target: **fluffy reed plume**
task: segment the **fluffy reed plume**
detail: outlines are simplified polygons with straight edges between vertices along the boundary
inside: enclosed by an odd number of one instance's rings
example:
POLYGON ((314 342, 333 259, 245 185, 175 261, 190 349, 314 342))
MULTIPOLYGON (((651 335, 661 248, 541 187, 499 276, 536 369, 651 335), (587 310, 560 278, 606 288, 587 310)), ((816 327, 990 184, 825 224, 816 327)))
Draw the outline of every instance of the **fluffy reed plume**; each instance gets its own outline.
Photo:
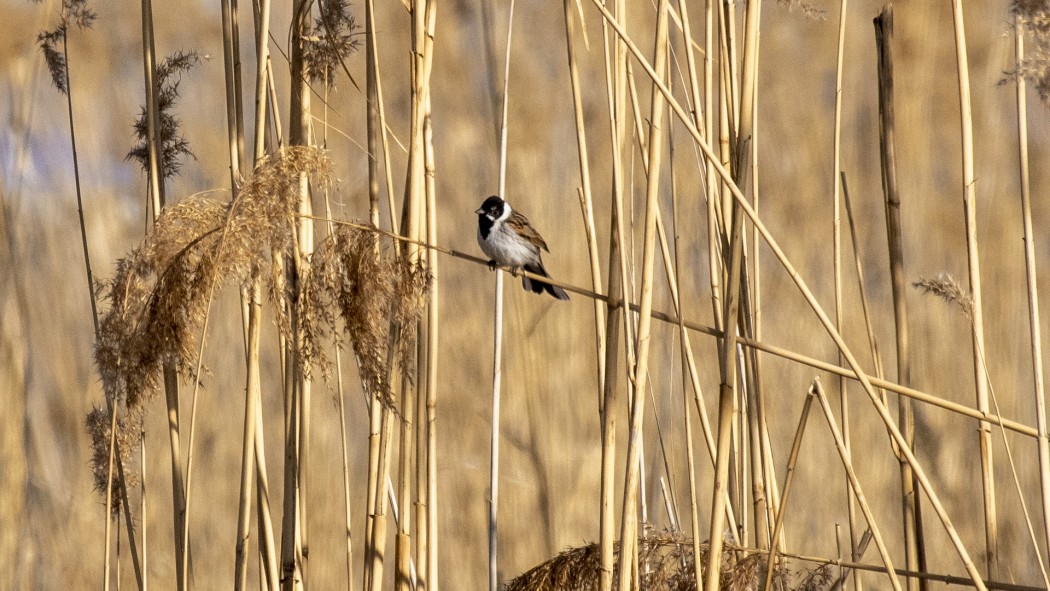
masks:
MULTIPOLYGON (((68 80, 67 63, 64 46, 59 48, 59 43, 63 43, 70 24, 79 29, 89 29, 96 17, 94 11, 87 7, 86 0, 63 0, 59 13, 61 22, 53 29, 39 33, 37 39, 49 70, 53 84, 63 94, 68 94, 68 80)), ((38 3, 42 0, 33 0, 38 3)))
POLYGON ((949 303, 957 305, 969 319, 973 319, 973 301, 971 297, 949 273, 941 273, 934 279, 922 278, 918 281, 913 283, 913 286, 922 289, 923 293, 935 295, 949 303))
MULTIPOLYGON (((179 98, 179 86, 182 74, 188 71, 201 60, 200 55, 195 51, 180 51, 168 57, 156 69, 157 99, 159 114, 159 131, 164 173, 165 178, 171 178, 177 175, 181 169, 183 156, 194 157, 188 143, 180 133, 180 120, 172 113, 179 98)), ((145 171, 149 171, 148 110, 144 105, 134 124, 134 131, 139 143, 127 154, 126 159, 136 159, 145 171)))
POLYGON ((805 17, 809 19, 822 21, 827 19, 827 13, 804 0, 776 0, 777 4, 791 11, 800 11, 805 17))
POLYGON ((376 233, 349 227, 341 227, 317 249, 312 258, 312 268, 304 282, 305 308, 299 317, 304 323, 302 355, 327 373, 331 367, 323 351, 324 333, 333 333, 338 346, 344 341, 335 316, 337 310, 359 363, 364 388, 388 404, 393 403, 393 389, 389 378, 392 360, 387 356, 390 345, 396 341, 397 361, 410 380, 416 346, 417 328, 431 277, 424 266, 409 262, 406 257, 395 257, 390 249, 381 247, 376 233))
POLYGON ((330 86, 334 83, 336 71, 347 57, 359 47, 359 41, 352 38, 358 28, 350 10, 350 0, 321 0, 318 5, 319 13, 304 49, 304 59, 307 69, 306 74, 312 81, 324 81, 330 86))
MULTIPOLYGON (((109 464, 111 418, 110 411, 104 406, 96 406, 86 415, 85 426, 91 438, 91 464, 94 468, 93 473, 95 490, 105 499, 107 491, 107 468, 109 464)), ((141 439, 143 414, 140 406, 130 413, 125 413, 121 416, 117 426, 117 445, 120 451, 120 458, 123 466, 131 465, 132 452, 136 449, 141 439)), ((110 509, 114 514, 118 513, 123 500, 123 491, 132 488, 139 483, 134 473, 125 473, 126 487, 114 486, 112 490, 112 505, 110 509)))
MULTIPOLYGON (((169 360, 186 377, 193 379, 198 339, 213 291, 225 284, 244 284, 253 269, 264 269, 275 253, 288 253, 292 244, 300 174, 312 175, 317 182, 327 183, 330 161, 322 151, 313 148, 289 147, 261 162, 242 187, 236 200, 223 204, 203 197, 190 197, 164 210, 145 241, 118 262, 115 276, 102 286, 102 299, 109 304, 101 320, 95 358, 105 391, 117 401, 123 401, 132 414, 156 391, 164 362, 169 360)), ((107 462, 92 462, 95 473, 105 480, 107 462)), ((102 429, 90 430, 96 445, 102 429)), ((283 297, 272 285, 273 297, 283 297)), ((287 321, 278 323, 286 330, 287 321)))
POLYGON ((1039 93, 1041 100, 1045 103, 1050 104, 1050 0, 1014 0, 1012 7, 1019 25, 1029 36, 1033 43, 1026 51, 1027 57, 1017 70, 1016 74, 1024 77, 1030 81, 1039 93))
MULTIPOLYGON (((650 535, 639 538, 638 561, 641 566, 640 588, 644 590, 663 591, 695 591, 697 587, 693 562, 692 539, 668 535, 650 535)), ((507 584, 506 591, 595 591, 599 588, 600 552, 598 543, 567 550, 521 575, 507 584)), ((738 559, 732 547, 727 545, 723 551, 721 589, 728 591, 747 591, 759 588, 764 580, 767 556, 761 553, 738 559)), ((778 591, 817 591, 826 589, 831 581, 830 569, 823 567, 796 576, 783 567, 777 567, 772 588, 778 591), (791 578, 801 578, 797 584, 790 584, 791 578)), ((701 544, 701 565, 706 564, 708 544, 701 544)), ((618 543, 613 546, 618 561, 620 548, 618 543)))

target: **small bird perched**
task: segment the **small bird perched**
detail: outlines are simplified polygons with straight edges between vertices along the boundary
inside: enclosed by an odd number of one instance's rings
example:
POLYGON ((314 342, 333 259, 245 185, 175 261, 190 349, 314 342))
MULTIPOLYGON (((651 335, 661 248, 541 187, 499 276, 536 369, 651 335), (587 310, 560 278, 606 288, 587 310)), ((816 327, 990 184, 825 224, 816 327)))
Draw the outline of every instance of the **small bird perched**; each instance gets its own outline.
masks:
MULTIPOLYGON (((481 207, 475 213, 479 215, 478 226, 478 242, 483 252, 491 259, 490 266, 501 265, 508 266, 515 270, 523 268, 532 273, 550 278, 541 261, 541 249, 549 252, 548 246, 524 215, 512 209, 510 205, 497 196, 491 196, 485 200, 481 207)), ((548 283, 522 276, 523 289, 539 294, 545 291, 558 300, 568 300, 569 297, 564 290, 548 283)))

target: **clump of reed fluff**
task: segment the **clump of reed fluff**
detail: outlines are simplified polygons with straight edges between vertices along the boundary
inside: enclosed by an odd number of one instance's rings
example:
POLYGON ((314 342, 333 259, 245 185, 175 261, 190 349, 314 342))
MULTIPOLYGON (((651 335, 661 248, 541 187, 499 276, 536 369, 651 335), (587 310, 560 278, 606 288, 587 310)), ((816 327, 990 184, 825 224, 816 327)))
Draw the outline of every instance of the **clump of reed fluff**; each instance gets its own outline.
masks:
MULTIPOLYGON (((334 302, 359 357, 370 387, 389 393, 383 356, 393 318, 402 325, 399 347, 403 359, 415 345, 404 337, 412 338, 428 279, 423 268, 398 264, 381 253, 371 232, 339 230, 315 252, 315 266, 300 257, 294 243, 302 175, 308 175, 315 187, 329 182, 330 160, 321 149, 289 146, 263 160, 241 185, 235 199, 225 203, 198 196, 189 197, 164 210, 143 243, 118 261, 115 276, 100 287, 101 299, 106 304, 94 357, 108 398, 124 407, 118 438, 124 455, 137 443, 138 420, 143 405, 159 388, 164 365, 171 365, 183 378, 194 381, 200 337, 214 292, 225 285, 244 285, 256 277, 268 280, 270 297, 282 335, 297 346, 295 358, 307 372, 311 363, 326 365, 320 338, 336 331, 336 316, 327 305, 334 302)), ((103 491, 108 473, 109 410, 102 408, 92 411, 87 423, 94 443, 93 469, 103 491)))
MULTIPOLYGON (((694 565, 692 539, 673 535, 645 535, 638 539, 638 563, 644 567, 638 577, 641 589, 656 591, 696 591, 698 587, 694 565)), ((508 583, 505 591, 598 591, 601 567, 599 544, 592 544, 566 550, 557 556, 537 566, 508 583)), ((733 547, 727 545, 723 551, 720 588, 726 591, 747 591, 760 588, 765 579, 767 559, 766 554, 754 554, 740 559, 733 547)), ((776 566, 772 588, 777 591, 820 591, 826 589, 831 581, 830 569, 823 567, 801 574, 792 573, 784 566, 776 566)), ((706 566, 708 546, 705 542, 700 547, 701 566, 706 566)), ((614 546, 615 561, 619 562, 619 543, 614 546)), ((614 589, 618 588, 614 577, 614 589)))
POLYGON ((1017 18, 1017 24, 1027 36, 1030 41, 1025 59, 1019 66, 1016 74, 1022 76, 1033 84, 1044 104, 1050 105, 1050 0, 1014 0, 1012 8, 1017 18))
POLYGON ((936 295, 947 303, 957 305, 968 319, 973 320, 973 300, 970 294, 949 273, 941 273, 935 278, 923 278, 913 283, 913 286, 922 290, 924 294, 936 295))

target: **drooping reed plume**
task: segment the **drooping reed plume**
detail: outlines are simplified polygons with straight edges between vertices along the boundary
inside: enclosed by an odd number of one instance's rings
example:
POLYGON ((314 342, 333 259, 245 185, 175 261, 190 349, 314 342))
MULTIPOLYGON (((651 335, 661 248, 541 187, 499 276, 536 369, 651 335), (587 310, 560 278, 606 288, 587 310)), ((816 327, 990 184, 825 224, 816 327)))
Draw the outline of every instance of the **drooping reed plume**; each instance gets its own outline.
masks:
MULTIPOLYGON (((164 210, 145 241, 117 263, 116 275, 102 286, 102 296, 108 307, 100 322, 100 336, 94 355, 105 390, 135 410, 157 390, 163 365, 168 360, 186 377, 193 380, 199 334, 213 290, 228 284, 240 285, 249 279, 252 268, 268 268, 272 252, 291 248, 300 174, 309 174, 317 183, 326 183, 330 162, 322 151, 309 148, 288 148, 264 160, 245 182, 236 200, 224 204, 204 197, 190 197, 164 210)), ((271 297, 278 297, 276 275, 271 273, 271 297)), ((106 464, 93 462, 96 473, 105 472, 106 464)), ((288 321, 278 322, 283 331, 288 329, 288 321)), ((102 431, 92 430, 93 437, 102 431)))

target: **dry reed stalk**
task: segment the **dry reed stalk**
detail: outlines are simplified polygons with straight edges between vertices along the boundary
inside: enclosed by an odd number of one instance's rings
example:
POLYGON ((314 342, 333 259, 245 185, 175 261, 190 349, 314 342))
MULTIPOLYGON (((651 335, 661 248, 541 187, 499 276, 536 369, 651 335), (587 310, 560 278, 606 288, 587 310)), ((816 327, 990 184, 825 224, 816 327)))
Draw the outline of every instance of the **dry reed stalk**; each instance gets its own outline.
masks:
MULTIPOLYGON (((621 545, 621 556, 633 551, 638 536, 637 511, 642 436, 651 334, 651 316, 655 268, 655 258, 663 141, 665 106, 663 95, 653 90, 650 110, 649 151, 648 161, 649 171, 647 181, 640 310, 637 338, 637 355, 633 373, 635 385, 629 430, 620 533, 621 545)), ((656 33, 654 38, 655 69, 662 74, 666 69, 668 49, 668 16, 669 0, 663 0, 658 4, 656 33)), ((620 561, 619 588, 625 590, 629 588, 633 567, 629 561, 620 561)))
MULTIPOLYGON (((627 68, 627 52, 624 42, 613 36, 611 49, 608 26, 603 22, 603 40, 606 75, 606 95, 610 120, 610 138, 612 169, 612 206, 610 210, 610 231, 608 292, 613 299, 609 306, 606 321, 607 345, 605 363, 604 391, 602 395, 602 460, 600 490, 599 532, 600 566, 599 591, 609 591, 613 588, 615 527, 614 522, 615 502, 616 444, 621 396, 618 367, 621 346, 620 331, 624 331, 623 346, 628 361, 632 358, 629 315, 629 292, 627 279, 626 246, 623 200, 625 177, 623 160, 626 148, 627 68)), ((614 0, 614 9, 620 18, 627 19, 626 0, 614 0)), ((629 378, 625 384, 628 393, 633 386, 629 378)))
POLYGON ((834 438, 836 447, 852 488, 866 520, 880 554, 892 587, 897 591, 901 591, 902 587, 897 577, 887 548, 883 540, 873 514, 868 504, 855 472, 852 461, 847 452, 844 441, 829 403, 818 378, 812 384, 809 395, 817 397, 834 438))
MULTIPOLYGON (((969 287, 973 300, 972 334, 974 353, 974 375, 978 411, 985 412, 989 410, 987 369, 981 361, 979 352, 985 351, 983 306, 977 238, 976 197, 974 171, 972 110, 965 31, 961 0, 952 0, 959 86, 963 198, 967 243, 967 255, 969 274, 969 287)), ((989 578, 997 578, 998 568, 998 536, 993 451, 991 445, 991 429, 989 423, 982 421, 979 425, 979 433, 985 524, 985 561, 989 578)))
MULTIPOLYGON (((500 415, 502 364, 503 292, 504 283, 503 272, 497 269, 495 278, 494 295, 492 405, 490 443, 490 496, 488 530, 488 579, 490 591, 499 590, 498 569, 498 516, 500 415)), ((506 195, 507 152, 510 66, 515 2, 511 0, 508 7, 507 33, 503 75, 504 73, 500 125, 500 137, 498 195, 504 199, 506 195)))
MULTIPOLYGON (((426 551, 425 568, 421 568, 424 578, 426 591, 439 591, 438 570, 438 554, 437 439, 436 411, 438 392, 438 356, 440 319, 439 312, 439 266, 437 252, 431 248, 427 252, 427 265, 432 277, 427 314, 427 366, 425 407, 426 451, 425 491, 426 509, 425 523, 426 529, 426 551)), ((432 245, 438 242, 435 171, 432 122, 430 118, 431 104, 428 95, 427 108, 426 162, 427 176, 427 239, 432 245)))
MULTIPOLYGON (((715 167, 730 190, 735 202, 751 220, 757 230, 782 264, 839 349, 843 350, 848 364, 864 387, 866 393, 890 431, 894 439, 908 458, 922 487, 930 498, 931 503, 944 526, 968 573, 978 588, 984 589, 984 583, 974 567, 959 537, 924 472, 875 392, 870 379, 862 369, 805 283, 736 185, 724 167, 715 162, 715 167)), ((596 0, 591 1, 624 42, 658 88, 699 147, 710 157, 714 156, 712 149, 690 122, 688 116, 656 74, 652 67, 628 36, 612 14, 596 0)), ((719 502, 716 495, 713 502, 719 502)))
MULTIPOLYGON (((393 186, 392 168, 390 162, 388 134, 383 94, 382 79, 380 74, 377 48, 374 0, 366 0, 365 6, 366 12, 366 33, 368 44, 372 49, 368 62, 368 72, 371 78, 370 86, 369 111, 375 113, 380 132, 378 133, 382 146, 390 225, 392 231, 398 227, 395 220, 398 219, 393 193, 393 186)), ((371 159, 377 158, 370 142, 369 154, 371 159)))
MULTIPOLYGON (((275 540, 270 508, 268 480, 266 473, 265 445, 262 438, 257 436, 255 442, 257 504, 259 538, 260 584, 265 590, 276 591, 279 587, 279 579, 275 540)), ((256 405, 255 411, 256 433, 263 433, 262 405, 256 405)))
POLYGON ((255 87, 254 156, 253 160, 257 165, 266 153, 265 137, 266 131, 267 107, 267 88, 269 80, 269 54, 268 43, 270 27, 270 0, 259 0, 256 18, 256 83, 255 87))
POLYGON ((245 409, 242 448, 240 489, 235 557, 234 588, 239 591, 247 588, 247 567, 252 483, 254 481, 256 425, 256 407, 260 404, 261 394, 259 356, 259 349, 261 318, 261 285, 257 275, 250 286, 242 292, 242 300, 246 301, 248 312, 246 363, 247 367, 245 409))
MULTIPOLYGON (((876 394, 869 378, 859 365, 804 281, 794 268, 775 240, 749 204, 724 167, 717 163, 715 167, 729 189, 736 204, 745 212, 791 277, 811 308, 817 315, 825 329, 835 342, 836 346, 844 352, 849 365, 863 385, 866 393, 890 431, 894 439, 908 458, 922 487, 930 497, 931 503, 942 522, 968 573, 978 588, 984 589, 984 583, 972 563, 959 537, 932 487, 907 444, 876 394)), ((712 149, 690 122, 688 116, 664 84, 660 83, 657 74, 611 13, 596 0, 591 1, 624 42, 661 92, 700 148, 710 157, 714 156, 712 149)), ((713 498, 713 503, 719 503, 719 498, 716 494, 713 498)), ((714 520, 719 514, 713 511, 714 520)))
MULTIPOLYGON (((848 0, 840 0, 836 58, 836 91, 834 111, 833 159, 832 176, 834 217, 833 221, 835 296, 836 327, 841 333, 843 329, 841 226, 840 193, 839 171, 841 170, 842 100, 843 89, 842 85, 846 23, 848 0)), ((839 388, 842 431, 848 454, 852 457, 852 443, 849 407, 845 377, 840 376, 838 382, 839 388)), ((851 556, 855 554, 858 542, 855 501, 848 483, 846 483, 847 501, 847 515, 850 538, 851 556)), ((862 583, 859 573, 854 572, 854 586, 857 591, 862 591, 862 583)), ((843 365, 843 359, 839 354, 838 364, 843 365)))
MULTIPOLYGON (((185 477, 181 454, 180 419, 180 398, 178 378, 174 367, 168 362, 163 368, 169 431, 169 440, 171 452, 173 501, 173 531, 175 539, 176 587, 179 591, 186 589, 188 568, 187 512, 185 477)), ((141 0, 144 82, 146 101, 147 138, 149 192, 152 198, 154 223, 165 205, 164 164, 161 158, 159 108, 157 101, 155 48, 151 0, 141 0)))
MULTIPOLYGON (((574 38, 575 34, 574 18, 571 13, 570 0, 564 0, 563 7, 567 52, 573 103, 581 186, 579 190, 591 272, 592 288, 597 291, 601 285, 601 272, 597 242, 595 232, 588 150, 583 108, 574 38)), ((603 322, 605 310, 600 301, 594 300, 595 342, 598 393, 604 391, 605 364, 605 328, 603 322)), ((603 399, 599 393, 599 413, 603 413, 603 399)))
MULTIPOLYGON (((805 400, 789 455, 785 473, 785 478, 782 492, 780 509, 777 513, 771 537, 772 541, 778 539, 783 526, 784 512, 790 492, 807 422, 813 400, 815 396, 812 387, 805 400)), ((766 575, 762 591, 771 591, 773 578, 775 570, 775 557, 778 546, 774 543, 770 543, 766 566, 766 575)))
MULTIPOLYGON (((1026 81, 1024 76, 1018 75, 1015 79, 1016 84, 1019 166, 1021 197, 1021 208, 1024 232, 1025 256, 1033 371, 1036 423, 1038 435, 1037 448, 1044 531, 1048 552, 1050 552, 1050 442, 1047 437, 1045 386, 1043 367, 1035 249, 1031 207, 1030 177, 1029 173, 1026 81)), ((1020 15, 1015 13, 1014 32, 1016 65, 1019 69, 1025 61, 1024 30, 1020 15)))
MULTIPOLYGON (((882 183, 885 196, 885 209, 897 348, 897 381, 906 386, 911 384, 910 355, 907 308, 905 294, 903 239, 900 211, 901 205, 897 181, 895 141, 894 75, 892 47, 893 31, 893 17, 892 6, 887 6, 874 21, 878 56, 878 87, 882 183)), ((908 463, 900 454, 896 453, 899 464, 901 492, 902 518, 906 568, 910 570, 925 570, 925 556, 922 531, 920 505, 911 468, 908 463)), ((910 399, 898 396, 898 413, 905 438, 911 447, 915 447, 915 427, 913 410, 910 399)), ((922 582, 914 579, 908 579, 909 591, 916 591, 922 582)))

